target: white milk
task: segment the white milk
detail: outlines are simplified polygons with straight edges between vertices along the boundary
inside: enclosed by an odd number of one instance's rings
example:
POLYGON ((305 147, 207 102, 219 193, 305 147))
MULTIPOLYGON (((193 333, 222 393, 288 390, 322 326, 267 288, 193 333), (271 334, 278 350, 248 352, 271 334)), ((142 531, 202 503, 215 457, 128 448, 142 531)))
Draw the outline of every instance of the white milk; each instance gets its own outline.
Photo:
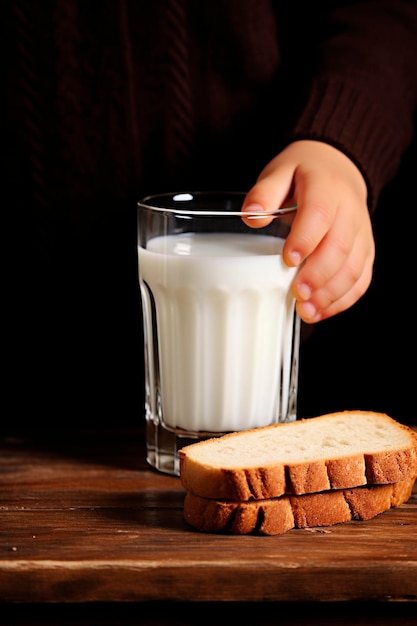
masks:
MULTIPOLYGON (((155 301, 160 373, 160 391, 164 423, 171 427, 192 431, 227 432, 266 425, 286 417, 290 373, 294 302, 288 290, 297 269, 285 267, 280 254, 283 241, 269 236, 254 234, 204 234, 160 236, 149 241, 146 250, 139 248, 139 272, 144 309, 145 335, 149 344, 146 356, 150 370, 147 383, 151 389, 157 383, 152 372, 155 366, 152 345, 150 289, 155 301)), ((158 413, 155 400, 148 409, 153 415, 158 413)))

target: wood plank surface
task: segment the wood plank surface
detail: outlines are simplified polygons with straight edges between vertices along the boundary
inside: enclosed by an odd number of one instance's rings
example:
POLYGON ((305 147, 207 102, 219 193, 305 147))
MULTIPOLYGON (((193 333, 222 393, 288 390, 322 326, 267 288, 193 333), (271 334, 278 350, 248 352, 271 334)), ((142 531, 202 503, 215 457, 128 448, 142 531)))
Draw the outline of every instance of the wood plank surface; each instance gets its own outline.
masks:
POLYGON ((409 502, 365 522, 352 522, 325 528, 295 529, 274 537, 216 535, 199 533, 186 525, 182 517, 184 491, 178 478, 161 474, 149 468, 145 460, 143 431, 32 432, 18 437, 5 437, 0 442, 0 602, 23 604, 65 603, 69 606, 84 603, 163 603, 264 602, 309 603, 372 602, 403 605, 417 601, 417 494, 413 494, 409 502))

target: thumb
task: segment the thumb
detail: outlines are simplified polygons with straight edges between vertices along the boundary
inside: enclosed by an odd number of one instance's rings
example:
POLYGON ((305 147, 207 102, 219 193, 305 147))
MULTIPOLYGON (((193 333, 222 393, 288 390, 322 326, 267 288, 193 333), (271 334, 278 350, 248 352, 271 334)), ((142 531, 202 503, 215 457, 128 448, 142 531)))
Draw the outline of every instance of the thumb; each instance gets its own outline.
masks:
MULTIPOLYGON (((274 168, 273 166, 275 159, 265 169, 259 177, 256 183, 248 192, 243 203, 242 208, 242 212, 249 212, 258 213, 275 211, 282 206, 290 196, 293 178, 293 170, 290 171, 280 167, 278 163, 274 168)), ((247 216, 249 218, 243 218, 244 222, 249 226, 256 228, 261 228, 269 224, 272 219, 271 215, 264 218, 247 216)))

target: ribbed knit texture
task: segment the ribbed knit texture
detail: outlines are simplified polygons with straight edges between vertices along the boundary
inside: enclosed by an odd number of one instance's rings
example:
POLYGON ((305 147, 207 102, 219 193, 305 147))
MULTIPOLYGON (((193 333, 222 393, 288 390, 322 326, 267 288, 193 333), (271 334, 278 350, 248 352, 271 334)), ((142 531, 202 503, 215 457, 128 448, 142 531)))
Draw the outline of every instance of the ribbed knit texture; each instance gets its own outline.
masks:
POLYGON ((402 152, 409 142, 413 132, 413 116, 409 114, 417 107, 417 2, 395 3, 380 0, 379 2, 361 3, 353 11, 351 7, 334 10, 334 24, 326 29, 326 57, 321 46, 321 67, 311 81, 306 102, 291 134, 292 138, 308 137, 324 140, 345 152, 360 168, 368 184, 370 206, 374 209, 382 188, 395 174, 399 166, 402 152))
POLYGON ((345 152, 358 166, 365 178, 370 193, 369 204, 373 209, 384 181, 390 180, 399 164, 400 153, 398 149, 398 139, 392 126, 383 114, 380 107, 363 97, 356 87, 341 79, 335 78, 316 82, 312 87, 308 104, 296 124, 293 135, 294 138, 308 138, 326 141, 345 152))
POLYGON ((20 142, 20 158, 25 159, 31 173, 32 194, 44 207, 64 200, 69 204, 95 198, 133 198, 146 189, 174 185, 178 181, 199 182, 198 171, 203 169, 205 154, 212 167, 213 184, 227 165, 231 181, 242 166, 248 169, 247 186, 258 176, 257 166, 270 158, 274 140, 279 147, 282 121, 290 102, 296 116, 287 136, 321 138, 345 150, 363 171, 375 203, 381 189, 396 171, 402 153, 412 137, 412 110, 416 105, 416 9, 413 3, 363 3, 363 8, 347 8, 335 13, 334 27, 328 27, 315 62, 315 49, 302 51, 302 41, 284 40, 285 75, 306 82, 302 100, 291 100, 293 92, 280 82, 281 36, 289 27, 280 25, 281 8, 275 11, 270 0, 214 1, 160 0, 149 4, 123 0, 79 3, 74 0, 45 1, 39 6, 27 0, 9 0, 10 8, 8 33, 11 40, 6 75, 11 81, 8 104, 20 142), (383 19, 374 20, 372 11, 380 5, 383 19), (380 67, 377 52, 381 38, 384 44, 380 67), (313 81, 304 68, 312 58, 313 81), (348 52, 357 49, 356 57, 348 52))
POLYGON ((164 154, 169 176, 176 173, 171 171, 182 167, 190 157, 193 143, 195 139, 195 131, 194 108, 192 82, 190 67, 190 57, 187 8, 187 0, 167 0, 164 11, 161 15, 161 36, 164 46, 164 53, 161 80, 164 96, 164 113, 163 130, 165 138, 165 149, 164 154))

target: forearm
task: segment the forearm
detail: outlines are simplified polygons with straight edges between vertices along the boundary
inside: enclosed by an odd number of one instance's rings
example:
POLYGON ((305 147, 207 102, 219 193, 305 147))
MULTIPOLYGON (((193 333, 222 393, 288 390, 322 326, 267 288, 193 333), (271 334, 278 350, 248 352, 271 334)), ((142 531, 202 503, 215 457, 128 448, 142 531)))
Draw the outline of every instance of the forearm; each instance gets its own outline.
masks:
POLYGON ((388 2, 380 1, 355 4, 334 11, 328 18, 320 45, 314 52, 314 60, 311 66, 311 77, 305 95, 305 101, 288 135, 288 140, 303 139, 318 139, 327 142, 341 150, 351 158, 361 171, 367 183, 369 206, 373 209, 381 190, 397 171, 401 157, 411 141, 413 133, 413 113, 417 105, 417 4, 409 2, 388 2))

